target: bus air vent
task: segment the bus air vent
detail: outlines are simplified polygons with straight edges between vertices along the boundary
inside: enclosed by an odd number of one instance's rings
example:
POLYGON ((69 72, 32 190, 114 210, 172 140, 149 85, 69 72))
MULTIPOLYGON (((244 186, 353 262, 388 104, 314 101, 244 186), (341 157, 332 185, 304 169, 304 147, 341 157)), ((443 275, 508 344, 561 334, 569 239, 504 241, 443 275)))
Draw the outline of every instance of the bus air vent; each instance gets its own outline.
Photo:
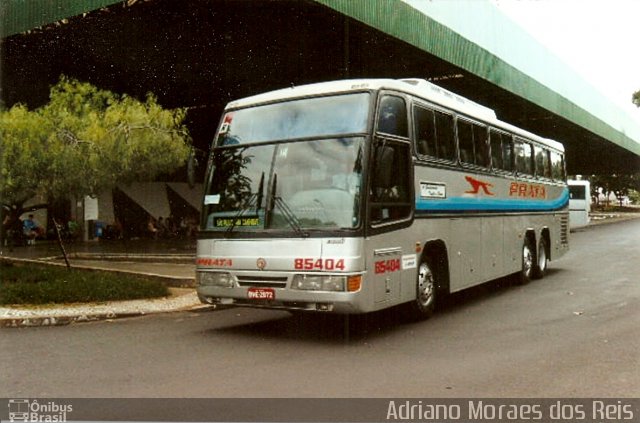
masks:
POLYGON ((239 285, 244 287, 247 286, 265 287, 278 288, 285 288, 287 281, 287 276, 279 277, 275 277, 256 275, 257 276, 239 275, 238 274, 237 279, 239 285))

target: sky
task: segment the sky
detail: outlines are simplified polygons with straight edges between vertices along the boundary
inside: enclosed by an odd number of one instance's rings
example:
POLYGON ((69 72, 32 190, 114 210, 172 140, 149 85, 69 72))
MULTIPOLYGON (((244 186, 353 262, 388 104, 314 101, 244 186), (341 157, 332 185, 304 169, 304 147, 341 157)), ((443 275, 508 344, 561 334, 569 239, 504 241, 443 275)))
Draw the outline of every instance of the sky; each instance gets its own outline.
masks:
POLYGON ((640 122, 640 109, 631 103, 632 92, 640 90, 640 0, 492 0, 496 6, 562 60, 568 64, 588 82, 603 94, 629 113, 636 121, 640 122))

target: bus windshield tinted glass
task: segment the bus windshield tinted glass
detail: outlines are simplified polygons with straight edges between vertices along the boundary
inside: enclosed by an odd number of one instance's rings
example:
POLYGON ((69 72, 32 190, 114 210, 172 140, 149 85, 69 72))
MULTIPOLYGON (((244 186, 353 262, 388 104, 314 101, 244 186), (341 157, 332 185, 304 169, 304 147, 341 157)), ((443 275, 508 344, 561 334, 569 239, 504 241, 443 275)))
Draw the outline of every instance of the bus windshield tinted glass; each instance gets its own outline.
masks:
POLYGON ((219 149, 214 152, 212 173, 205 197, 205 218, 203 222, 204 230, 229 231, 257 231, 267 229, 291 230, 336 229, 356 228, 359 224, 359 211, 364 138, 360 137, 336 139, 219 149))
POLYGON ((357 93, 343 95, 302 99, 248 108, 226 113, 219 132, 217 145, 222 146, 238 144, 283 140, 322 136, 334 136, 342 134, 366 133, 369 107, 369 93, 357 93))
POLYGON ((582 185, 578 186, 572 185, 569 186, 570 198, 572 200, 585 200, 586 198, 586 187, 582 185))

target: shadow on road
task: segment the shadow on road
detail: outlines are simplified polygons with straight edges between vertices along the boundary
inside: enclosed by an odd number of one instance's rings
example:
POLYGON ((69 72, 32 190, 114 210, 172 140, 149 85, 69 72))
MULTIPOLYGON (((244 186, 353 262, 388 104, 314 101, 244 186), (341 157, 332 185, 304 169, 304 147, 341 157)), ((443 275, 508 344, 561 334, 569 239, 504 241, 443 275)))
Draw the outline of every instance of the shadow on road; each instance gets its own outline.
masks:
POLYGON ((236 325, 213 328, 207 332, 214 334, 242 335, 302 341, 340 344, 363 341, 372 336, 376 336, 393 329, 404 322, 401 311, 397 308, 389 309, 364 315, 342 315, 311 313, 284 314, 275 312, 273 318, 266 317, 266 320, 244 322, 236 325))
MULTIPOLYGON (((531 286, 532 288, 546 279, 538 280, 532 280, 528 285, 522 285, 518 284, 516 275, 511 275, 484 283, 484 284, 465 289, 465 290, 449 295, 441 305, 440 312, 455 312, 460 309, 480 302, 489 301, 493 298, 498 296, 505 295, 517 289, 522 289, 531 286)), ((548 268, 545 277, 550 277, 563 271, 562 269, 554 268, 548 268)))

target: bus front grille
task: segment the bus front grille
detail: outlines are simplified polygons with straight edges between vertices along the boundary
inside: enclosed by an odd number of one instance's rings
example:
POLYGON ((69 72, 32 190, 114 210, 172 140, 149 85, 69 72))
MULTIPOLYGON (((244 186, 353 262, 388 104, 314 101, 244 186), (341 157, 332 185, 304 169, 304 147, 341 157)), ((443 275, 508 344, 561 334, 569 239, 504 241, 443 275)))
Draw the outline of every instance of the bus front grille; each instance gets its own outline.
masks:
POLYGON ((281 288, 285 288, 287 283, 287 276, 280 277, 260 276, 256 276, 238 275, 237 278, 239 286, 246 287, 260 287, 281 288))

